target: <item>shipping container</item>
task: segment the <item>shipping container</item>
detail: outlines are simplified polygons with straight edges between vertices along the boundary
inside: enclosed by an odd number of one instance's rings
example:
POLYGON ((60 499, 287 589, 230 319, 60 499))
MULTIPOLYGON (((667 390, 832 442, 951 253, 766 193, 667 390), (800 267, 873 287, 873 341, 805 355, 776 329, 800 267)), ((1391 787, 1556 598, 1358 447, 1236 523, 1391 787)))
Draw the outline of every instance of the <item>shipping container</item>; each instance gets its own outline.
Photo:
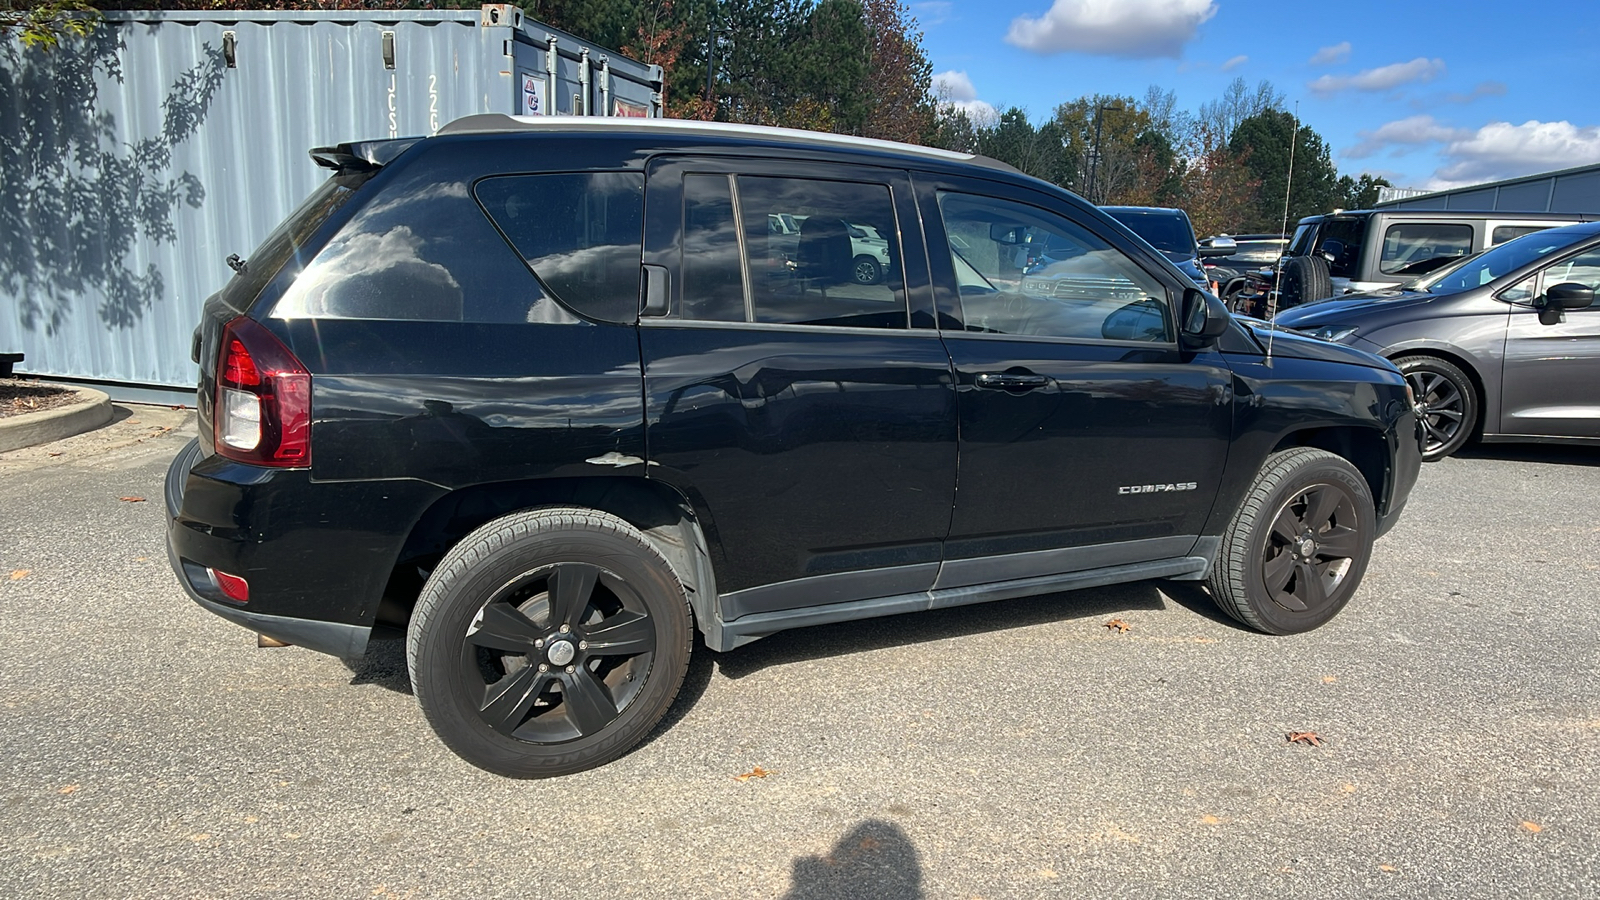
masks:
POLYGON ((224 261, 231 254, 247 255, 327 173, 307 156, 308 149, 353 140, 430 134, 453 119, 472 114, 661 116, 661 70, 525 18, 516 6, 488 5, 476 10, 400 11, 109 12, 95 34, 48 49, 24 47, 13 33, 0 40, 0 350, 26 353, 18 372, 108 383, 113 397, 171 399, 196 383, 189 341, 202 303, 233 274, 224 261))

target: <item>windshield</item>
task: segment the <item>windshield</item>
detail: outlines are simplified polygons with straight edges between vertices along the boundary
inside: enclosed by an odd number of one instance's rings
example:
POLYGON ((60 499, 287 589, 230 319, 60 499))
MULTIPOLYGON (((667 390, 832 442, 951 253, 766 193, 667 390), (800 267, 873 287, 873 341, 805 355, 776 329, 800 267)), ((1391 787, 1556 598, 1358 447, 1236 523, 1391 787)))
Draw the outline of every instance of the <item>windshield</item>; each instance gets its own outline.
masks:
POLYGON ((1189 256, 1196 256, 1196 241, 1188 219, 1181 211, 1162 212, 1106 209, 1107 213, 1129 228, 1150 244, 1161 251, 1189 256))
POLYGON ((1432 293, 1448 294, 1479 287, 1572 244, 1576 238, 1557 230, 1539 232, 1521 237, 1495 247, 1469 260, 1434 283, 1428 288, 1432 293))

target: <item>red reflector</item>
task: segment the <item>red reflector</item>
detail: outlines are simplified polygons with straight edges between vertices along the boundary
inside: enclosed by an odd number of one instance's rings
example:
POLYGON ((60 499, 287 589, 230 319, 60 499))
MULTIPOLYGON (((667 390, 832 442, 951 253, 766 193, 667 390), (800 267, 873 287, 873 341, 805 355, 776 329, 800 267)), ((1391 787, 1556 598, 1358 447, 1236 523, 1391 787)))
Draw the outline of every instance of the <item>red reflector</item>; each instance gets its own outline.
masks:
POLYGON ((248 583, 244 578, 213 569, 207 569, 224 595, 240 603, 247 603, 249 599, 249 590, 248 583))
POLYGON ((229 384, 237 386, 255 386, 261 383, 260 375, 248 351, 240 340, 232 339, 229 344, 223 367, 222 379, 229 384))

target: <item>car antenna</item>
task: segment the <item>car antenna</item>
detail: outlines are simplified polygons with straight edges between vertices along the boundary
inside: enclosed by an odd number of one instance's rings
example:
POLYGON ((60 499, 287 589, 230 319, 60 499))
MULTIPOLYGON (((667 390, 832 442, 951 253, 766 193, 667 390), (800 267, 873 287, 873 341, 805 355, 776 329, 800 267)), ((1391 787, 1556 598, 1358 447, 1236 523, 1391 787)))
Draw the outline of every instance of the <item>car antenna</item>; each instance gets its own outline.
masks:
MULTIPOLYGON (((1272 323, 1277 311, 1278 300, 1281 295, 1283 261, 1286 255, 1281 253, 1276 265, 1276 271, 1272 289, 1269 293, 1267 315, 1269 327, 1265 365, 1271 368, 1273 344, 1276 328, 1272 323)), ((1286 238, 1292 183, 1293 167, 1298 134, 1298 102, 1296 100, 1290 139, 1289 158, 1286 180, 1284 210, 1279 238, 1286 238)), ((1285 252, 1289 249, 1286 245, 1285 252)))

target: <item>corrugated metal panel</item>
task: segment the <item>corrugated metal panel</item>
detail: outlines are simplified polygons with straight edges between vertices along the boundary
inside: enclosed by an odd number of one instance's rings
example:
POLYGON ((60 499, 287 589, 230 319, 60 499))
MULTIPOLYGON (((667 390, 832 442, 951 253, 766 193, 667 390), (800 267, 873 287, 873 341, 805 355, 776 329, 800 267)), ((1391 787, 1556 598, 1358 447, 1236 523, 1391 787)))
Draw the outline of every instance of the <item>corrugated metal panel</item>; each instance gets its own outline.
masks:
MULTIPOLYGON (((97 36, 46 52, 0 42, 0 293, 0 349, 26 353, 20 372, 184 388, 196 382, 188 344, 202 302, 232 275, 222 260, 230 253, 248 254, 327 173, 309 160, 307 149, 347 140, 429 134, 453 119, 480 112, 520 112, 513 54, 549 32, 510 7, 419 13, 228 13, 227 21, 197 13, 114 13, 97 36), (501 25, 485 27, 490 9, 510 11, 501 25), (385 65, 385 34, 392 34, 393 69, 385 65)), ((660 70, 612 54, 613 90, 650 102, 660 70)), ((605 51, 556 32, 562 50, 587 47, 597 63, 605 51)))
POLYGON ((1510 212, 1567 212, 1600 213, 1600 165, 1591 165, 1485 184, 1397 199, 1380 201, 1376 206, 1388 209, 1425 209, 1488 210, 1510 212))

